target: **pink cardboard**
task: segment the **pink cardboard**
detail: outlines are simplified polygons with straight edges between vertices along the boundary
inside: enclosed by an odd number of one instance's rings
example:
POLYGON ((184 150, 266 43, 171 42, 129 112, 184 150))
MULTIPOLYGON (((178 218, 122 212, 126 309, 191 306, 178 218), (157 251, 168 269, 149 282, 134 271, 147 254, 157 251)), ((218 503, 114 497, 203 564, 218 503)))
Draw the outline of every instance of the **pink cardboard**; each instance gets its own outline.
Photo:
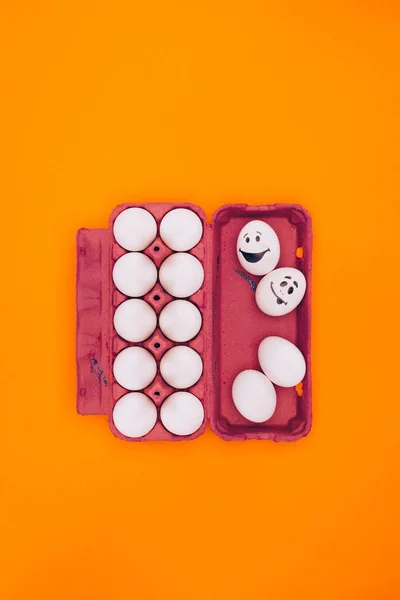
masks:
MULTIPOLYGON (((77 236, 77 366, 78 376, 77 409, 80 414, 108 414, 110 428, 117 437, 130 441, 163 440, 177 441, 194 439, 202 434, 208 421, 214 433, 226 440, 267 439, 278 441, 293 441, 307 435, 311 427, 311 375, 310 352, 311 292, 311 256, 312 236, 310 215, 299 205, 269 205, 263 206, 225 205, 214 214, 212 225, 208 225, 203 211, 196 205, 181 203, 146 204, 130 203, 119 206, 112 212, 108 229, 81 229, 77 236), (124 348, 132 345, 119 337, 113 327, 113 315, 116 307, 127 298, 116 289, 112 280, 112 270, 116 260, 125 252, 113 238, 113 222, 121 211, 139 205, 152 213, 158 224, 166 213, 177 206, 191 209, 202 219, 204 231, 202 240, 190 252, 202 262, 205 274, 203 287, 189 299, 196 304, 202 313, 203 325, 198 335, 187 344, 201 354, 204 367, 203 375, 197 384, 189 390, 201 400, 205 409, 205 420, 200 429, 190 436, 176 436, 165 430, 159 419, 150 433, 142 438, 127 438, 117 431, 112 420, 112 411, 115 404, 127 391, 117 384, 113 376, 112 367, 116 355, 124 348), (308 291, 298 308, 283 317, 269 317, 260 311, 255 302, 255 286, 261 278, 245 273, 239 264, 236 253, 237 236, 244 224, 253 219, 262 219, 272 226, 280 239, 281 255, 278 266, 296 267, 306 275, 308 291), (295 343, 306 357, 307 371, 302 385, 295 388, 277 388, 277 408, 272 418, 264 424, 251 423, 240 415, 233 403, 231 393, 232 382, 240 371, 251 368, 260 370, 257 358, 257 348, 262 339, 269 335, 279 335, 295 343)), ((158 328, 149 339, 139 344, 153 354, 158 364, 163 354, 174 345, 158 328)), ((144 391, 154 402, 159 410, 163 402, 174 390, 163 381, 158 370, 155 380, 144 391)), ((157 281, 155 288, 143 298, 153 306, 158 315, 171 298, 157 281)), ((158 267, 172 252, 158 236, 145 252, 158 267)))
POLYGON ((214 322, 213 326, 214 398, 210 414, 211 427, 216 434, 226 440, 251 439, 269 439, 277 441, 293 441, 307 435, 311 427, 311 373, 310 350, 311 294, 311 220, 309 215, 301 206, 292 205, 248 206, 228 205, 218 210, 213 216, 213 306, 214 322), (278 266, 295 267, 303 272, 307 281, 306 295, 298 307, 288 315, 277 317, 268 316, 261 312, 255 303, 255 286, 262 278, 245 273, 239 263, 236 254, 237 237, 243 226, 249 221, 256 219, 264 220, 274 229, 280 239, 281 251, 278 266), (273 416, 263 424, 251 423, 241 416, 234 405, 231 394, 232 384, 236 376, 244 369, 260 369, 257 357, 258 346, 263 339, 271 335, 283 337, 297 345, 306 359, 307 369, 303 385, 296 388, 283 388, 275 386, 277 393, 277 407, 273 416))

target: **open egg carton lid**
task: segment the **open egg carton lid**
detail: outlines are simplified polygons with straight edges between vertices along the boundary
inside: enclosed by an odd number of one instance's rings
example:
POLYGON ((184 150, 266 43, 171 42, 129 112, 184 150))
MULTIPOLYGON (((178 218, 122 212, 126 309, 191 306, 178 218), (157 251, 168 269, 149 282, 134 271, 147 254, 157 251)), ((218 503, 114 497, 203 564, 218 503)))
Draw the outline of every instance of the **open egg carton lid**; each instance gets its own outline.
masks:
MULTIPOLYGON (((307 435, 311 428, 311 365, 310 358, 312 231, 310 214, 297 204, 274 204, 259 206, 227 203, 214 213, 211 224, 207 224, 205 215, 200 207, 189 203, 128 203, 120 205, 111 213, 108 229, 79 229, 77 236, 77 411, 83 415, 108 415, 110 428, 117 437, 129 440, 115 428, 111 414, 118 398, 127 391, 116 383, 113 371, 113 363, 118 352, 126 346, 116 335, 113 325, 114 310, 125 298, 115 287, 112 274, 115 263, 126 251, 117 244, 113 235, 114 221, 127 208, 139 207, 151 212, 157 223, 157 236, 143 252, 152 259, 158 269, 173 252, 161 239, 159 229, 162 218, 173 209, 186 208, 197 214, 203 223, 203 238, 190 252, 200 260, 204 269, 204 282, 201 289, 189 298, 202 312, 202 329, 191 345, 203 358, 203 374, 200 381, 189 390, 201 399, 204 409, 204 422, 196 432, 188 436, 173 435, 162 426, 159 418, 150 433, 133 441, 156 440, 178 441, 196 438, 203 433, 207 423, 215 434, 225 440, 258 439, 280 441, 294 441, 307 435), (276 232, 280 243, 280 258, 276 267, 298 268, 306 278, 307 288, 302 302, 287 315, 270 317, 259 309, 255 300, 255 290, 262 276, 250 274, 239 263, 237 251, 238 235, 246 224, 254 220, 264 221, 276 232), (305 358, 306 372, 302 383, 294 387, 276 387, 277 400, 275 412, 266 422, 258 423, 247 420, 237 409, 232 398, 232 385, 237 375, 247 369, 261 370, 257 354, 260 343, 268 336, 278 336, 296 345, 305 358)), ((149 340, 136 344, 151 351, 157 362, 157 377, 144 391, 156 403, 158 413, 167 396, 177 390, 165 384, 159 372, 159 362, 164 353, 174 345, 157 329, 149 340)), ((142 297, 157 311, 174 298, 164 290, 158 279, 153 290, 142 297)))

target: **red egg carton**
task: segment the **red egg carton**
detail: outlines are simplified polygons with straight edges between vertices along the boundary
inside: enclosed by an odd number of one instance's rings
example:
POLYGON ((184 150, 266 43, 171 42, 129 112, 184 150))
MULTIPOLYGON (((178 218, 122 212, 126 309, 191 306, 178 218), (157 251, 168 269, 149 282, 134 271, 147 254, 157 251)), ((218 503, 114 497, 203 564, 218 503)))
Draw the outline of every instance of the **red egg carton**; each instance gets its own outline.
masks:
MULTIPOLYGON (((225 440, 258 439, 280 441, 294 441, 308 434, 311 427, 311 372, 310 355, 312 231, 310 215, 302 206, 291 204, 278 204, 259 206, 232 204, 223 206, 213 215, 212 224, 207 224, 205 214, 199 206, 186 203, 127 203, 117 207, 111 214, 108 229, 79 229, 77 237, 77 411, 83 415, 108 415, 110 428, 117 437, 130 441, 163 440, 179 441, 193 439, 201 435, 208 422, 214 433, 225 440), (155 217, 158 225, 165 214, 174 208, 187 208, 195 212, 203 222, 203 239, 190 252, 202 262, 206 278, 201 289, 189 298, 202 312, 203 325, 198 335, 187 344, 201 355, 204 367, 201 379, 189 390, 203 402, 205 419, 200 429, 190 436, 176 436, 165 429, 159 419, 150 433, 140 438, 126 438, 115 428, 112 418, 113 405, 128 391, 117 384, 113 375, 113 362, 118 352, 130 345, 142 346, 153 354, 158 364, 163 354, 174 345, 158 328, 149 339, 139 344, 132 344, 119 337, 113 327, 113 315, 117 306, 127 298, 116 289, 112 277, 113 264, 125 252, 113 238, 113 223, 122 210, 135 206, 145 208, 155 217), (247 222, 256 219, 263 220, 273 228, 279 237, 281 250, 278 266, 295 267, 303 272, 307 280, 307 291, 300 305, 288 315, 277 317, 268 316, 261 312, 255 303, 255 288, 261 278, 244 272, 237 258, 236 247, 238 234, 247 222), (260 370, 256 352, 262 339, 270 335, 283 337, 297 345, 305 357, 307 368, 305 379, 295 388, 277 388, 277 407, 272 417, 264 423, 252 423, 240 415, 233 402, 231 392, 233 380, 244 369, 260 370)), ((164 382, 158 370, 155 380, 144 391, 154 402, 159 409, 164 400, 175 390, 164 382)), ((144 298, 158 313, 173 298, 158 283, 144 298)), ((158 236, 144 252, 152 259, 158 268, 166 257, 173 253, 158 236)))

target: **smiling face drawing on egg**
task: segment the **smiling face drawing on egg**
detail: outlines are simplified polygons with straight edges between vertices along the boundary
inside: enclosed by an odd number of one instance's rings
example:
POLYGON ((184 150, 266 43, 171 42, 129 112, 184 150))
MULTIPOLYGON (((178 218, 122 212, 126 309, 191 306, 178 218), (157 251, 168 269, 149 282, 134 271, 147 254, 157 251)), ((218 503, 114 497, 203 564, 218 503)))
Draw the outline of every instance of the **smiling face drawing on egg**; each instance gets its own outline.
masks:
POLYGON ((237 242, 237 256, 242 267, 248 272, 254 275, 264 275, 273 270, 279 261, 280 253, 280 247, 279 240, 275 232, 269 225, 262 221, 255 220, 246 224, 242 229, 239 234, 237 242))
POLYGON ((271 272, 262 279, 257 286, 256 295, 256 302, 261 311, 270 316, 280 316, 288 314, 298 306, 303 298, 306 290, 306 280, 302 272, 294 268, 278 268, 271 272))

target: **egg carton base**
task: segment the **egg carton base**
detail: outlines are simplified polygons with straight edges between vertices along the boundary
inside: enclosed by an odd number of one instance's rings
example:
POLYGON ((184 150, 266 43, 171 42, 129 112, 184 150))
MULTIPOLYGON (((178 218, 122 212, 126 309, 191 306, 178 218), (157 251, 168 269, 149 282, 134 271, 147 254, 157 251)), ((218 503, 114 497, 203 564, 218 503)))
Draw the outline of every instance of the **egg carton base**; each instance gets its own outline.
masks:
MULTIPOLYGON (((130 203, 119 206, 113 213, 114 217, 127 207, 140 206, 151 212, 158 222, 171 208, 190 207, 204 219, 204 236, 202 242, 192 253, 204 262, 205 278, 204 289, 197 293, 195 300, 203 314, 203 329, 196 343, 203 353, 204 375, 200 390, 192 389, 192 393, 200 392, 205 410, 205 420, 201 428, 190 436, 175 436, 165 430, 159 420, 151 432, 142 438, 126 438, 116 431, 112 421, 112 409, 117 399, 127 392, 115 383, 112 371, 113 358, 126 343, 116 336, 112 326, 113 309, 126 298, 116 290, 111 280, 112 264, 123 252, 112 239, 111 228, 105 229, 80 229, 77 236, 77 411, 83 415, 108 415, 110 428, 117 437, 130 441, 164 440, 169 441, 191 440, 202 434, 208 423, 215 434, 227 441, 253 440, 296 441, 309 433, 312 421, 311 394, 311 261, 312 241, 311 218, 304 208, 295 204, 254 206, 232 204, 221 207, 213 216, 212 224, 207 224, 201 208, 188 204, 150 204, 130 203), (259 310, 255 302, 255 288, 261 277, 250 275, 241 268, 236 255, 236 238, 243 225, 251 219, 262 219, 272 226, 278 235, 281 245, 281 256, 277 267, 288 266, 300 269, 307 278, 307 292, 301 304, 293 312, 281 317, 268 317, 259 310), (290 340, 298 346, 306 358, 307 372, 302 385, 295 388, 277 388, 277 410, 270 420, 261 424, 251 423, 239 414, 233 403, 231 389, 234 378, 243 369, 260 369, 257 358, 257 348, 262 339, 269 335, 277 335, 290 340)), ((153 352, 157 361, 171 344, 157 328, 152 338, 141 344, 153 352)), ((158 374, 155 381, 145 391, 159 408, 162 402, 173 390, 164 384, 158 374)), ((153 258, 157 268, 171 252, 158 237, 144 253, 153 258)), ((157 312, 172 298, 158 284, 145 298, 157 312)))

